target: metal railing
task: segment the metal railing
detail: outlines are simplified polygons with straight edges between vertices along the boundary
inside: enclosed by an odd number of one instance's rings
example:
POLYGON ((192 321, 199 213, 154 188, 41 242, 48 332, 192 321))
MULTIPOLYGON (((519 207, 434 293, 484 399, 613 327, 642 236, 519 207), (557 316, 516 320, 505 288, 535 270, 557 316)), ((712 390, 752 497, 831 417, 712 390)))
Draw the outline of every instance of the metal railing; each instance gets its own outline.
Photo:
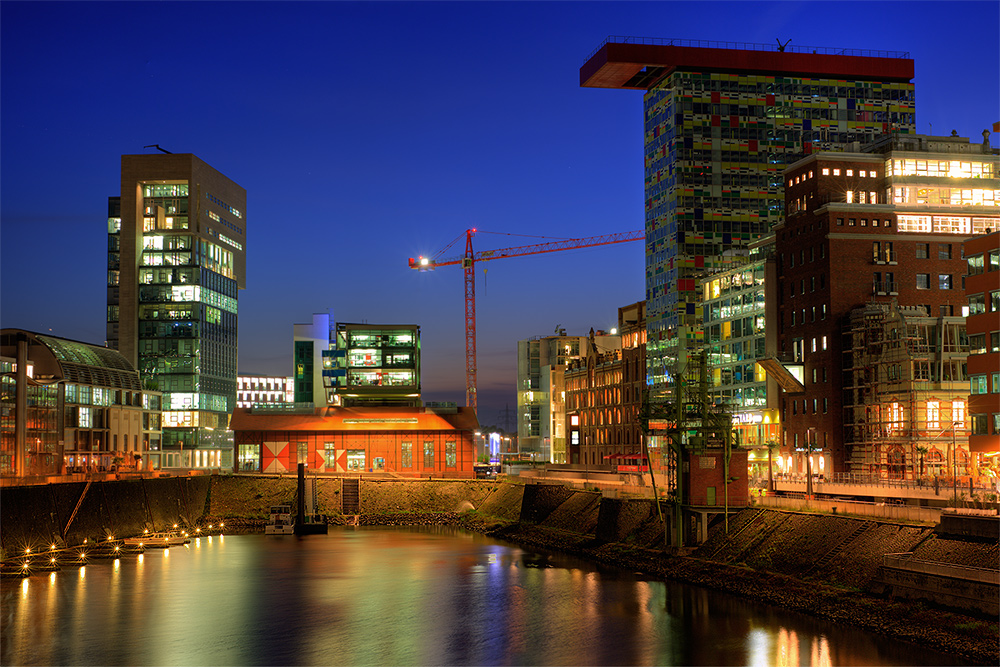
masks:
MULTIPOLYGON (((926 480, 900 479, 889 479, 865 473, 834 473, 826 475, 826 483, 874 486, 896 488, 934 488, 933 477, 926 480)), ((971 488, 976 489, 996 490, 989 482, 973 480, 971 488)), ((953 486, 951 477, 943 476, 938 479, 938 484, 942 489, 953 486)), ((958 490, 968 490, 970 483, 966 480, 959 483, 958 490)), ((804 481, 804 474, 800 479, 791 477, 782 481, 804 481)))
POLYGON ((931 561, 926 561, 912 558, 912 552, 885 554, 883 558, 883 566, 935 575, 944 576, 971 581, 976 581, 996 585, 1000 584, 1000 570, 956 565, 931 561))
POLYGON ((627 44, 726 49, 754 51, 781 52, 887 58, 910 58, 909 52, 806 46, 787 44, 779 46, 777 42, 773 44, 764 44, 744 42, 731 42, 704 40, 695 40, 626 36, 607 36, 587 57, 585 62, 589 61, 601 48, 608 44, 627 44))

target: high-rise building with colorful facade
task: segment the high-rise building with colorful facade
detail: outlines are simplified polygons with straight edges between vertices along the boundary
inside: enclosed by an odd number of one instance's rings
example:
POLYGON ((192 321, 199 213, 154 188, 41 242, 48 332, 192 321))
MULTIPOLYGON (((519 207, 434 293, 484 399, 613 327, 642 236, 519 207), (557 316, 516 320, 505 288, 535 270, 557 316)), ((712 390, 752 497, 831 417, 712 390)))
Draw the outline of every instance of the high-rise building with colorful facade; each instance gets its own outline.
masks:
POLYGON ((109 198, 108 293, 107 342, 137 368, 146 386, 163 392, 162 461, 165 466, 194 467, 233 467, 233 441, 228 419, 237 402, 237 292, 246 284, 246 190, 192 154, 122 155, 120 196, 109 198))
POLYGON ((644 90, 644 105, 647 344, 647 377, 654 395, 668 389, 674 372, 694 371, 698 364, 688 361, 705 343, 698 278, 706 273, 730 269, 749 244, 769 232, 783 217, 783 169, 814 151, 837 149, 887 133, 914 133, 913 61, 904 53, 806 47, 643 39, 614 37, 601 44, 580 70, 580 86, 644 90))

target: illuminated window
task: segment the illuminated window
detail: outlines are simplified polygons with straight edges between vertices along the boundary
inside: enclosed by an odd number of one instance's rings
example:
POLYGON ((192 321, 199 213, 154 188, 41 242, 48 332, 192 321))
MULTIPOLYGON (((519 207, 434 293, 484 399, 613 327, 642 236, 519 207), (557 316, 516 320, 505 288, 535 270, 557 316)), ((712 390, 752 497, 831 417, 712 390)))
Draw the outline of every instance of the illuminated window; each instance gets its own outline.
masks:
POLYGON ((835 168, 834 170, 833 168, 833 175, 835 176, 839 176, 840 174, 840 169, 835 168))
POLYGON ((846 175, 846 176, 850 177, 853 176, 853 170, 851 169, 847 169, 845 173, 846 175))
POLYGON ((423 467, 426 469, 434 469, 434 446, 433 442, 425 441, 423 444, 423 467))
POLYGON ((573 426, 578 426, 579 424, 579 416, 577 415, 571 415, 570 420, 570 424, 573 426))
POLYGON ((403 442, 401 444, 402 450, 401 467, 406 468, 412 468, 412 442, 403 442))
POLYGON ((926 411, 927 413, 926 418, 927 428, 932 429, 940 428, 940 403, 937 401, 927 401, 926 406, 926 411))
POLYGON ((822 173, 823 176, 827 176, 831 173, 830 172, 829 168, 823 168, 821 173, 822 173))
POLYGON ((454 442, 446 442, 445 448, 446 458, 445 463, 447 468, 453 468, 457 466, 456 443, 454 442))
POLYGON ((890 421, 889 425, 890 431, 897 431, 903 428, 903 409, 900 403, 893 402, 890 407, 890 421))
POLYGON ((850 190, 845 191, 846 202, 849 203, 853 203, 854 201, 854 191, 850 190))
POLYGON ((965 421, 966 409, 965 402, 960 400, 956 400, 952 402, 952 420, 956 428, 965 428, 965 421))

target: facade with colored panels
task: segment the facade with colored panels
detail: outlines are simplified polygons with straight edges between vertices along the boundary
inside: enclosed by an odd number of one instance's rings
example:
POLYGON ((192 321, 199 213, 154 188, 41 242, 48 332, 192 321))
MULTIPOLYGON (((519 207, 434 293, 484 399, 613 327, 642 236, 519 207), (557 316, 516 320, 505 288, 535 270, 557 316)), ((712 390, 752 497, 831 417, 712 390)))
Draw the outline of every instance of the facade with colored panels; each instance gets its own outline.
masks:
POLYGON ((732 268, 737 256, 751 243, 771 230, 783 218, 783 169, 814 151, 834 149, 870 140, 885 132, 912 133, 914 129, 913 61, 906 54, 766 45, 733 45, 679 40, 628 40, 625 44, 608 41, 596 50, 580 70, 581 86, 644 90, 646 281, 648 324, 647 376, 654 394, 668 389, 674 371, 693 372, 697 365, 688 361, 704 342, 699 275, 732 268))
POLYGON ((933 426, 921 427, 927 413, 940 415, 927 422, 945 424, 936 438, 967 442, 969 421, 960 418, 965 406, 958 393, 967 383, 965 359, 969 349, 962 317, 967 301, 961 286, 967 269, 961 246, 968 236, 981 234, 1000 225, 1000 185, 996 152, 960 137, 912 136, 889 136, 855 153, 824 152, 801 160, 785 172, 786 219, 776 230, 777 279, 767 285, 768 299, 774 298, 779 310, 777 359, 785 369, 797 371, 797 384, 789 380, 781 403, 782 455, 786 471, 804 472, 806 452, 816 452, 827 473, 862 473, 880 477, 921 475, 917 448, 933 426), (854 311, 869 304, 898 306, 907 322, 895 346, 869 358, 897 326, 893 318, 877 315, 883 322, 872 331, 851 319, 854 311), (910 341, 915 346, 914 355, 887 363, 889 350, 903 350, 910 341), (899 408, 913 435, 901 440, 899 408))
POLYGON ((468 408, 439 409, 408 407, 323 407, 306 410, 257 407, 237 409, 231 420, 238 454, 237 471, 271 473, 293 472, 300 461, 306 463, 308 470, 316 472, 384 472, 410 477, 472 477, 475 460, 475 433, 479 427, 474 411, 468 408))
POLYGON ((237 401, 237 292, 246 285, 246 193, 243 188, 192 154, 122 155, 120 196, 109 198, 109 213, 107 342, 139 370, 143 381, 163 393, 163 427, 162 450, 170 465, 185 467, 231 467, 233 463, 232 436, 228 429, 229 416, 237 401))
POLYGON ((968 373, 970 382, 969 413, 971 428, 969 446, 979 466, 990 465, 996 472, 1000 450, 1000 230, 1000 219, 990 233, 965 240, 964 249, 968 269, 964 287, 968 302, 967 332, 969 339, 968 373))

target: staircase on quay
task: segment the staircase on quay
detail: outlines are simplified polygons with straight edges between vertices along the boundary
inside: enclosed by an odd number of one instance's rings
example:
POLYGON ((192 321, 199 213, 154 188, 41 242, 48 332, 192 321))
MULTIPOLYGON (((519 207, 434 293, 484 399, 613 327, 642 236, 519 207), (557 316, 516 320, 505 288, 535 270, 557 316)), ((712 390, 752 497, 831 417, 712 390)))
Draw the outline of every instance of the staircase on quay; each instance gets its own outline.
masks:
POLYGON ((342 478, 341 500, 342 504, 341 511, 343 515, 347 516, 360 514, 360 478, 342 478))

